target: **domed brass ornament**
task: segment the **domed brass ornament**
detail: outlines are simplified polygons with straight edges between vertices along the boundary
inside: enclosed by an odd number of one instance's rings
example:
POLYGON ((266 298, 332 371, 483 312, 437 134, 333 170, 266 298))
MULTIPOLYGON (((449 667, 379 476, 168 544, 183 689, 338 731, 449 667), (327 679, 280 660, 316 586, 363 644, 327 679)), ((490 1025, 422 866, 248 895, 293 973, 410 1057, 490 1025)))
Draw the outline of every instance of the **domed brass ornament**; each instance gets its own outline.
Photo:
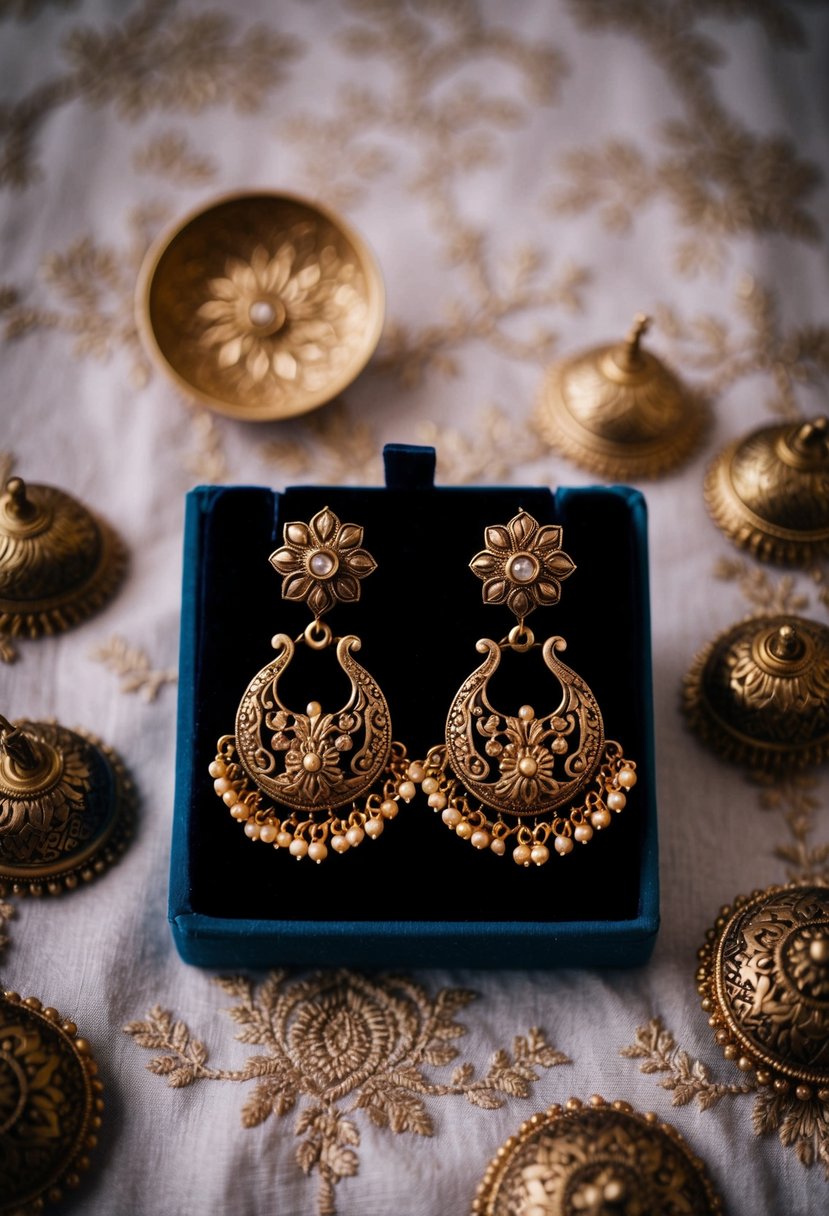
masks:
POLYGON ((627 338, 620 343, 592 348, 553 366, 546 375, 536 416, 539 431, 551 446, 578 465, 600 476, 636 480, 656 477, 681 464, 699 442, 706 420, 706 412, 700 399, 687 389, 664 363, 641 347, 641 340, 651 321, 639 313, 627 338))
POLYGON ((815 1102, 822 1106, 822 1122, 829 1123, 829 887, 794 883, 756 892, 750 898, 738 897, 731 906, 724 907, 699 954, 698 986, 704 1010, 726 1057, 744 1072, 755 1071, 759 1086, 773 1086, 778 1095, 788 1095, 796 1104, 815 1102))
POLYGON ((751 617, 725 630, 697 655, 684 681, 684 709, 690 728, 724 758, 747 767, 776 774, 801 765, 823 762, 829 755, 829 629, 821 623, 791 615, 751 617))
POLYGON ((219 412, 239 419, 262 421, 292 417, 314 409, 341 393, 365 366, 378 343, 384 316, 384 289, 376 261, 361 237, 334 214, 297 196, 264 193, 232 195, 188 216, 149 251, 139 278, 136 303, 139 329, 150 353, 181 390, 219 412))
POLYGON ((103 872, 124 851, 130 835, 135 804, 134 786, 118 756, 94 736, 47 722, 18 721, 13 725, 0 715, 0 895, 55 894, 71 889, 103 872))
POLYGON ((796 566, 829 556, 829 418, 823 416, 804 423, 766 426, 728 445, 711 464, 705 480, 705 500, 714 522, 737 546, 749 550, 757 559, 796 566))
POLYGON ((60 632, 88 618, 110 598, 121 581, 126 565, 126 550, 111 528, 70 495, 52 486, 25 483, 17 477, 9 480, 0 499, 0 632, 13 636, 36 637, 60 632))
POLYGON ((674 1126, 659 1122, 655 1113, 640 1114, 624 1101, 609 1103, 597 1095, 586 1104, 571 1098, 564 1107, 553 1104, 546 1113, 533 1115, 500 1149, 488 1168, 472 1206, 473 1216, 619 1216, 658 1213, 662 1216, 717 1216, 723 1209, 702 1162, 691 1152, 674 1126))
POLYGON ((104 1104, 97 1066, 88 1043, 77 1035, 77 1027, 36 998, 22 999, 15 992, 0 992, 0 1200, 1 1216, 31 1216, 41 1211, 46 1201, 57 1202, 65 1190, 76 1187, 90 1163, 88 1153, 95 1147, 104 1104))

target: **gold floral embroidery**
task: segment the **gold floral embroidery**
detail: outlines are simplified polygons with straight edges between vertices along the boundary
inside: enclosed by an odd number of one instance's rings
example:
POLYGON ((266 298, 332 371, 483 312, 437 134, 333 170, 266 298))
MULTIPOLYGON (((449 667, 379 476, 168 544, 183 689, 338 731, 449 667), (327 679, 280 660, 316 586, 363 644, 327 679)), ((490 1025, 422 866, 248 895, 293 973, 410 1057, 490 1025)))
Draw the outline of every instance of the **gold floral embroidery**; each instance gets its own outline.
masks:
MULTIPOLYGON (((496 404, 481 409, 474 421, 471 435, 431 422, 422 423, 418 430, 418 441, 437 447, 437 469, 442 481, 448 484, 493 483, 508 480, 516 468, 537 461, 548 452, 530 424, 517 426, 515 416, 496 404)), ((541 480, 548 482, 553 480, 552 474, 542 473, 541 480)))
POLYGON ((362 1110, 376 1128, 430 1136, 435 1128, 423 1098, 457 1095, 482 1109, 498 1109, 507 1098, 528 1097, 540 1071, 570 1062, 548 1043, 542 1031, 534 1029, 514 1039, 511 1053, 503 1048, 495 1052, 485 1075, 476 1077, 473 1063, 455 1064, 449 1083, 432 1083, 424 1073, 424 1066, 445 1067, 457 1059, 456 1041, 468 1032, 456 1015, 477 996, 472 991, 446 988, 432 998, 424 987, 405 977, 366 977, 344 970, 291 979, 286 971, 274 971, 257 987, 244 977, 217 980, 236 1004, 227 1012, 240 1028, 235 1038, 265 1051, 251 1056, 240 1070, 209 1068, 207 1046, 193 1037, 185 1024, 157 1006, 142 1020, 123 1028, 141 1046, 161 1053, 147 1067, 177 1089, 200 1080, 255 1081, 255 1088, 242 1109, 242 1126, 249 1128, 296 1110, 297 1162, 305 1174, 317 1174, 319 1216, 336 1214, 335 1185, 359 1171, 360 1128, 350 1116, 362 1110))
POLYGON ((192 405, 190 412, 193 430, 197 445, 195 450, 186 460, 186 468, 199 484, 215 484, 229 481, 229 468, 225 450, 224 435, 214 415, 205 409, 192 405))
POLYGON ((167 684, 174 684, 177 680, 177 673, 171 669, 152 669, 147 654, 142 649, 132 646, 122 637, 114 635, 109 641, 93 650, 90 657, 101 663, 120 678, 120 690, 125 693, 137 693, 148 703, 155 701, 162 688, 167 684))
POLYGON ((281 424, 279 428, 280 440, 265 441, 260 450, 265 460, 278 467, 282 476, 292 478, 313 474, 315 480, 329 484, 345 484, 354 481, 367 485, 378 484, 382 479, 382 463, 378 454, 378 438, 372 424, 354 417, 343 399, 339 399, 324 410, 281 424))
MULTIPOLYGON (((552 209, 568 214, 596 205, 607 228, 625 231, 647 203, 662 195, 672 203, 680 225, 691 232, 676 248, 677 269, 683 274, 717 270, 724 264, 728 239, 747 232, 761 235, 778 232, 803 241, 818 241, 822 230, 806 205, 821 181, 818 167, 798 156, 792 140, 780 135, 756 135, 730 114, 717 98, 711 66, 722 59, 717 45, 695 27, 701 11, 719 7, 725 15, 755 16, 755 6, 741 3, 737 15, 730 0, 694 6, 669 0, 649 4, 636 0, 568 0, 574 19, 589 31, 610 29, 639 38, 668 76, 686 109, 686 118, 665 123, 662 130, 663 151, 652 160, 630 140, 610 139, 597 152, 589 149, 568 153, 561 163, 570 183, 551 194, 552 209)), ((777 5, 772 11, 767 3, 758 10, 763 22, 791 40, 800 23, 781 21, 777 5)))
POLYGON ((202 184, 216 177, 217 165, 212 157, 200 154, 193 150, 186 134, 182 131, 170 130, 157 135, 134 153, 133 163, 137 171, 151 173, 168 179, 177 184, 186 185, 202 184))
POLYGON ((797 613, 808 607, 809 598, 798 591, 795 578, 789 573, 774 579, 766 569, 740 558, 719 557, 714 565, 714 577, 724 581, 734 581, 756 615, 768 615, 797 613))
POLYGON ((181 16, 172 15, 173 0, 147 0, 120 25, 101 30, 79 24, 62 44, 68 70, 5 108, 0 117, 0 138, 4 144, 0 157, 0 185, 26 186, 36 177, 35 142, 41 126, 56 109, 80 98, 93 107, 112 106, 126 120, 135 122, 153 109, 198 114, 210 106, 232 103, 243 112, 255 112, 268 102, 271 91, 284 81, 287 67, 305 50, 297 40, 262 25, 252 27, 234 40, 234 21, 226 15, 211 11, 181 16))

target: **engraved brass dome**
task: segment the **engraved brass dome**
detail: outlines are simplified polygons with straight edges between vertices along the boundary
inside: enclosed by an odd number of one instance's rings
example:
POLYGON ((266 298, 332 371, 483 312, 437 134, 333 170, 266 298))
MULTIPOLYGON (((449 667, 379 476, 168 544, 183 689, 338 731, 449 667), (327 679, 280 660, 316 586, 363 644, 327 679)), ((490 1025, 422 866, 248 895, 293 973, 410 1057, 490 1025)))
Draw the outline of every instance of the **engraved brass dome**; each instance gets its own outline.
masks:
POLYGON ((250 421, 267 421, 301 415, 333 399, 347 387, 365 366, 378 343, 384 318, 384 289, 377 263, 363 239, 338 216, 297 196, 262 192, 227 196, 186 217, 149 250, 137 284, 136 307, 138 326, 150 354, 181 391, 220 413, 250 421))
POLYGON ((72 496, 52 486, 25 483, 18 476, 9 480, 0 499, 0 633, 33 638, 62 631, 92 615, 111 597, 120 582, 127 562, 124 546, 112 530, 72 496))
POLYGON ((0 715, 0 894, 57 894, 94 878, 123 853, 130 835, 135 802, 133 785, 117 755, 94 737, 47 722, 18 721, 13 725, 0 715))
POLYGON ((701 951, 697 978, 702 1004, 724 1054, 744 1072, 755 1071, 759 1085, 773 1084, 778 1094, 789 1094, 797 1100, 829 1104, 829 888, 817 885, 793 884, 755 892, 750 898, 738 897, 730 907, 723 908, 701 951))
POLYGON ((621 343, 593 348, 552 367, 545 377, 536 417, 540 432, 550 445, 575 463, 600 476, 635 480, 656 477, 679 465, 697 445, 707 420, 704 406, 660 360, 640 346, 650 319, 639 313, 627 338, 621 343))
POLYGON ((58 1202, 64 1190, 74 1188, 89 1165, 88 1152, 95 1147, 104 1104, 97 1066, 87 1042, 78 1036, 76 1024, 62 1019, 56 1010, 31 997, 23 1000, 15 992, 0 992, 0 1212, 0 1216, 18 1216, 41 1211, 45 1201, 58 1202))
POLYGON ((586 1105, 573 1098, 563 1107, 556 1105, 524 1122, 517 1134, 508 1138, 488 1167, 472 1207, 473 1216, 581 1216, 629 1216, 658 1213, 662 1216, 714 1216, 722 1211, 721 1202, 708 1177, 703 1162, 692 1153, 674 1127, 658 1121, 656 1114, 639 1114, 626 1102, 607 1103, 597 1095, 586 1105))
POLYGON ((728 761, 777 774, 795 766, 823 762, 829 755, 829 628, 821 623, 789 614, 745 619, 726 630, 697 655, 685 679, 684 710, 691 729, 728 761))
POLYGON ((705 500, 712 518, 729 539, 762 560, 792 565, 804 564, 829 555, 829 418, 822 416, 803 423, 766 426, 728 445, 711 464, 705 480, 705 500))

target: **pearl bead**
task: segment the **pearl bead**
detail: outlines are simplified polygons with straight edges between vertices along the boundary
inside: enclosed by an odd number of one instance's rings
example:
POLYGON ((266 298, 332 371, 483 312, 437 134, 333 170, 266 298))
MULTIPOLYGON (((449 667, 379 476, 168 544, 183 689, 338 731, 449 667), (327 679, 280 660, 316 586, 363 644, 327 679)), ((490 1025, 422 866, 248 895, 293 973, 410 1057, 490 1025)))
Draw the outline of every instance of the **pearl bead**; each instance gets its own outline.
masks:
POLYGON ((531 855, 531 850, 529 846, 524 844, 519 844, 514 850, 512 856, 516 864, 526 866, 530 865, 531 855))
POLYGON ((608 808, 614 811, 618 812, 622 810, 626 804, 626 796, 620 791, 611 791, 607 796, 606 800, 608 808))
POLYGON ((350 846, 348 839, 343 833, 338 835, 332 835, 331 840, 331 847, 336 853, 341 854, 348 850, 350 846))
POLYGON ((555 836, 554 846, 559 855, 566 855, 574 848, 573 841, 570 837, 562 836, 555 836))
POLYGON ((471 834, 470 843, 477 849, 484 849, 489 847, 491 842, 491 837, 488 831, 479 828, 471 834))
POLYGON ((268 844, 273 843, 277 834, 276 829, 273 825, 267 824, 262 826, 259 837, 261 841, 268 844))
POLYGON ((624 767, 618 771, 617 778, 620 785, 626 789, 630 789, 637 783, 637 775, 636 771, 630 768, 624 767))
POLYGON ((523 721, 532 721, 536 715, 533 707, 529 705, 522 705, 518 711, 518 717, 523 721))
POLYGON ((254 326, 261 327, 269 325, 275 318, 275 311, 271 303, 264 299, 260 299, 251 303, 248 310, 249 319, 254 326))
POLYGON ((289 849, 290 854, 298 859, 304 857, 308 851, 308 845, 306 841, 301 838, 294 838, 291 842, 289 849))
POLYGON ((455 828, 456 834, 462 839, 469 839, 472 834, 472 827, 465 821, 461 821, 455 828))
POLYGON ((232 788, 222 795, 222 799, 228 807, 234 805, 238 800, 238 793, 232 788))
POLYGON ((405 781, 400 784, 398 792, 400 797, 407 803, 411 801, 416 796, 416 787, 412 781, 405 781))
POLYGON ((307 716, 312 717, 312 718, 318 716, 321 712, 321 704, 315 700, 307 704, 306 711, 307 716))
POLYGON ((324 860, 328 854, 328 850, 325 844, 320 841, 313 841, 308 848, 308 854, 309 858, 318 864, 324 860))
POLYGON ((430 795, 428 799, 428 805, 437 811, 441 811, 447 806, 447 799, 445 795, 439 792, 430 795))
POLYGON ((568 748, 567 740, 561 737, 556 737, 552 742, 550 746, 553 753, 560 755, 566 752, 568 748))
POLYGON ((423 780, 425 773, 423 765, 418 762, 413 762, 408 766, 407 775, 410 780, 417 783, 423 780))
POLYGON ((443 822, 450 827, 455 827, 462 819, 461 813, 457 809, 449 807, 443 811, 441 817, 443 822))
POLYGON ((309 563, 309 568, 312 574, 318 577, 324 578, 332 572, 335 566, 335 560, 333 556, 326 551, 318 551, 311 556, 309 563))
POLYGON ((532 581, 536 572, 536 565, 532 558, 523 554, 514 558, 509 564, 509 576, 515 581, 519 583, 526 583, 532 581))
POLYGON ((370 838, 375 839, 383 833, 384 829, 384 821, 381 819, 368 819, 365 825, 365 832, 370 838))
POLYGON ((219 778, 226 775, 226 766, 224 762, 220 760, 214 760, 208 767, 208 771, 211 777, 215 778, 219 778))
POLYGON ((293 836, 288 832, 284 830, 278 832, 275 841, 276 845, 281 848, 289 848, 293 840, 293 836))
POLYGON ((536 844, 531 851, 531 859, 534 864, 538 866, 545 864, 548 860, 550 855, 549 850, 544 844, 536 844))
POLYGON ((490 848, 493 853, 499 856, 503 856, 506 849, 505 841, 501 838, 494 838, 490 844, 490 848))
POLYGON ((397 803, 392 799, 387 799, 381 803, 380 811, 384 818, 390 820, 396 817, 399 809, 397 803))
POLYGON ((435 793, 439 788, 439 781, 433 777, 426 777, 422 783, 423 792, 428 795, 435 793))
POLYGON ((230 813, 232 817, 239 821, 246 821, 250 816, 250 808, 245 804, 237 801, 230 809, 230 813))
POLYGON ((356 847, 363 841, 365 834, 363 830, 358 826, 352 826, 345 834, 349 846, 356 847))
POLYGON ((537 773, 538 767, 537 761, 532 756, 523 756, 519 761, 517 766, 522 775, 526 777, 532 777, 537 773))
POLYGON ((217 794, 221 796, 222 795, 233 788, 232 783, 224 776, 214 780, 214 789, 217 794))
POLYGON ((246 835, 253 840, 258 840, 260 833, 260 825, 253 820, 249 820, 245 823, 244 830, 246 835))
POLYGON ((607 827, 611 821, 611 816, 608 810, 602 808, 593 812, 590 817, 592 826, 597 830, 601 830, 607 827))
POLYGON ((582 843, 586 843, 592 839, 594 833, 592 827, 588 824, 579 824, 574 831, 574 837, 577 842, 582 843))
POLYGON ((317 772, 322 766, 322 761, 320 756, 315 753, 308 753, 303 756, 302 764, 304 769, 308 772, 317 772))

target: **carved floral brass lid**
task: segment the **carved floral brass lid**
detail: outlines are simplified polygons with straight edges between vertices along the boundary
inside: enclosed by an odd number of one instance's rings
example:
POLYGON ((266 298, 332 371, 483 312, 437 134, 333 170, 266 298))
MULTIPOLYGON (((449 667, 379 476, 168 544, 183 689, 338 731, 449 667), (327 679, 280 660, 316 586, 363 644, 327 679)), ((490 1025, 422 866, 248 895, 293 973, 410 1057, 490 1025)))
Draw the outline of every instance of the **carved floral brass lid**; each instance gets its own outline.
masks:
POLYGON ((0 631, 9 635, 34 637, 60 632, 87 618, 101 607, 116 590, 126 567, 126 551, 113 530, 68 493, 47 485, 25 483, 17 476, 8 481, 0 500, 0 631))
POLYGON ((727 760, 774 774, 802 764, 820 763, 829 757, 829 628, 818 622, 792 615, 750 617, 726 629, 697 655, 684 681, 684 711, 690 727, 698 737, 727 760))
POLYGON ((674 1127, 660 1122, 654 1113, 640 1114, 624 1101, 609 1103, 597 1095, 586 1104, 572 1098, 564 1106, 552 1105, 545 1114, 535 1114, 504 1143, 488 1167, 472 1207, 473 1216, 643 1216, 657 1213, 661 1216, 708 1216, 722 1212, 721 1202, 710 1181, 702 1161, 692 1153, 674 1127))
POLYGON ((384 318, 384 290, 377 263, 364 241, 340 217, 316 204, 292 195, 260 192, 227 196, 188 216, 149 250, 138 281, 136 304, 138 326, 149 352, 180 389, 215 410, 240 419, 262 421, 292 417, 321 406, 343 391, 366 365, 378 342, 384 318))
POLYGON ((118 756, 93 736, 52 723, 22 720, 12 724, 0 715, 0 894, 56 894, 93 879, 119 857, 128 844, 135 804, 134 786, 118 756))
POLYGON ((97 1066, 87 1041, 78 1037, 76 1024, 62 1018, 54 1008, 43 1006, 41 1000, 7 991, 0 993, 0 1215, 29 1216, 41 1211, 46 1201, 57 1202, 65 1190, 76 1187, 90 1163, 88 1153, 95 1147, 104 1104, 97 1066))
POLYGON ((601 476, 636 480, 656 477, 679 465, 697 445, 707 418, 702 404, 664 363, 641 346, 641 340, 651 321, 640 313, 624 342, 591 348, 552 367, 545 377, 536 417, 539 430, 550 445, 577 464, 601 476))
POLYGON ((759 559, 791 565, 803 564, 829 555, 829 418, 821 416, 807 422, 767 426, 754 431, 726 447, 711 464, 705 479, 705 500, 714 521, 730 539, 759 559))
POLYGON ((797 1102, 815 1102, 823 1106, 823 1119, 829 1118, 829 888, 817 885, 791 884, 754 892, 750 898, 738 897, 732 905, 723 908, 699 953, 698 989, 716 1039, 728 1059, 744 1072, 756 1071, 756 1081, 797 1102))

